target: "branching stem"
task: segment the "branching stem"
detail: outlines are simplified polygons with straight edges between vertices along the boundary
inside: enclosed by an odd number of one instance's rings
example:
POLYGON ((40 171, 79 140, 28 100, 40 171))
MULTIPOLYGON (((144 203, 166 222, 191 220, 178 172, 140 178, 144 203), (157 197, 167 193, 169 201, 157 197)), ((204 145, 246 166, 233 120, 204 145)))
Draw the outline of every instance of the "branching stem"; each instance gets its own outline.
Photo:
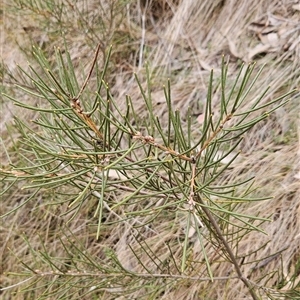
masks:
POLYGON ((208 218, 211 224, 211 225, 215 230, 217 238, 218 238, 225 248, 227 253, 228 254, 235 269, 239 279, 243 282, 248 289, 253 299, 254 300, 260 300, 253 289, 253 287, 246 277, 243 276, 242 272, 238 263, 231 248, 224 237, 220 228, 215 219, 210 211, 205 205, 205 204, 199 195, 195 195, 195 196, 200 204, 202 209, 208 218))

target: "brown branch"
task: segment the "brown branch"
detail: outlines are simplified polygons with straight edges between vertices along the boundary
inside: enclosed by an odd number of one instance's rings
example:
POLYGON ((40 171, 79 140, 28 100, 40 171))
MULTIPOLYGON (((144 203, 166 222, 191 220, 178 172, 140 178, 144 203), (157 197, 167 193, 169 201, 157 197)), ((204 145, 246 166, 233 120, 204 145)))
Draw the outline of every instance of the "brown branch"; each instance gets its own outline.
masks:
POLYGON ((192 163, 195 162, 195 158, 192 156, 193 157, 189 157, 183 154, 181 154, 168 147, 158 144, 152 136, 144 136, 139 132, 137 132, 132 134, 133 139, 142 141, 144 144, 148 144, 160 149, 161 150, 165 152, 165 154, 169 154, 171 155, 190 162, 192 163))
POLYGON ((97 60, 98 55, 101 47, 101 44, 98 44, 93 61, 89 72, 87 77, 84 82, 77 96, 73 99, 74 101, 74 102, 79 99, 90 79, 91 76, 95 65, 97 60))
POLYGON ((224 120, 223 120, 219 126, 205 142, 201 149, 200 150, 195 157, 196 160, 200 157, 202 153, 207 147, 211 142, 223 128, 226 122, 227 122, 232 118, 233 114, 228 114, 224 120))
MULTIPOLYGON (((66 272, 54 272, 48 271, 44 272, 39 270, 34 270, 34 274, 44 277, 47 276, 63 276, 86 277, 100 277, 106 278, 111 276, 112 277, 124 277, 124 273, 98 273, 78 272, 74 272, 70 271, 66 272)), ((127 272, 126 276, 131 276, 143 278, 155 278, 178 279, 185 279, 197 281, 211 281, 211 277, 200 277, 183 275, 173 274, 164 274, 135 273, 126 270, 127 272)), ((222 277, 214 277, 214 280, 225 280, 238 279, 238 277, 236 276, 228 277, 230 276, 224 276, 222 277)))
POLYGON ((248 289, 253 299, 254 300, 260 300, 253 289, 253 287, 246 277, 243 276, 242 272, 238 263, 231 248, 224 237, 220 228, 217 222, 210 211, 205 205, 205 204, 201 198, 197 193, 195 196, 200 204, 202 209, 208 218, 212 227, 214 228, 216 233, 216 237, 218 238, 225 248, 229 256, 238 276, 238 277, 244 284, 248 289))
POLYGON ((96 125, 92 119, 91 120, 90 115, 84 112, 79 99, 81 96, 89 81, 96 63, 97 59, 101 46, 101 44, 98 44, 92 64, 89 72, 77 96, 73 98, 69 97, 71 104, 70 104, 73 110, 88 127, 95 133, 98 138, 102 141, 104 140, 104 136, 103 135, 98 129, 96 125))
POLYGON ((96 134, 97 138, 98 138, 102 141, 104 140, 104 136, 103 135, 98 129, 96 125, 89 115, 85 114, 82 109, 80 104, 79 100, 76 100, 75 102, 71 104, 72 107, 74 111, 87 126, 96 134))

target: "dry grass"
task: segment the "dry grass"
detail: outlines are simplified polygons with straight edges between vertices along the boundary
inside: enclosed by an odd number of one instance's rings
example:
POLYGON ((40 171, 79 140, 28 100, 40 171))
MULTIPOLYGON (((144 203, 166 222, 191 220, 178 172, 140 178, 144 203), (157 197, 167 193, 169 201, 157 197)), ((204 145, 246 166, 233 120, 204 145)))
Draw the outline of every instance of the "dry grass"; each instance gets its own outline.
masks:
MULTIPOLYGON (((205 101, 209 74, 212 67, 218 73, 222 54, 230 55, 230 79, 234 79, 238 65, 243 61, 247 63, 255 59, 258 65, 267 64, 257 86, 270 87, 269 97, 266 101, 300 86, 300 29, 299 25, 300 11, 299 2, 291 1, 178 1, 165 0, 149 1, 130 1, 123 9, 127 9, 126 13, 120 13, 105 33, 107 40, 102 40, 103 50, 111 43, 115 43, 109 81, 122 109, 126 94, 131 95, 137 111, 142 118, 148 115, 141 101, 137 86, 133 79, 133 72, 138 72, 141 82, 145 83, 143 65, 148 60, 153 76, 153 100, 156 112, 162 121, 166 118, 166 109, 161 84, 168 76, 171 80, 174 105, 184 113, 190 106, 195 114, 195 126, 197 126, 196 118, 202 111, 205 101)), ((280 290, 278 276, 264 277, 270 270, 280 270, 287 279, 294 273, 300 258, 300 194, 299 93, 296 93, 290 102, 246 135, 241 146, 241 159, 221 180, 227 181, 255 177, 259 195, 274 195, 272 200, 254 203, 240 208, 243 213, 270 217, 272 221, 261 225, 266 234, 251 233, 240 242, 239 255, 247 254, 255 248, 263 247, 248 257, 242 271, 256 281, 261 277, 262 297, 265 293, 264 286, 280 290)), ((65 257, 65 251, 59 239, 67 243, 68 232, 62 236, 59 229, 66 230, 62 213, 66 211, 66 204, 55 206, 50 205, 57 197, 53 192, 40 195, 3 220, 0 227, 1 286, 15 285, 16 277, 5 276, 6 272, 20 272, 22 268, 15 256, 28 263, 33 262, 34 257, 23 237, 27 236, 35 251, 42 250, 44 245, 55 257, 65 257)), ((54 46, 64 47, 62 41, 54 30, 58 23, 51 19, 43 32, 38 25, 46 23, 42 15, 37 18, 19 13, 15 22, 7 8, 2 25, 2 60, 15 73, 15 62, 26 68, 25 58, 15 42, 28 46, 31 37, 51 56, 54 46)), ((132 234, 132 225, 107 226, 101 237, 101 244, 94 240, 95 235, 91 213, 95 204, 91 201, 83 207, 81 213, 67 226, 92 256, 104 259, 104 247, 113 245, 119 260, 130 270, 142 272, 127 245, 139 246, 132 234)), ((241 281, 199 282, 195 280, 182 280, 165 286, 153 299, 250 299, 241 281)), ((184 236, 184 215, 177 214, 177 220, 169 220, 160 215, 150 228, 143 230, 144 238, 161 260, 169 259, 167 244, 173 247, 174 257, 180 258, 179 243, 171 244, 184 236)), ((92 23, 88 21, 92 34, 84 34, 77 22, 69 21, 75 13, 69 6, 69 15, 63 16, 68 28, 66 39, 74 61, 78 63, 78 72, 83 68, 88 68, 89 56, 101 37, 92 23)), ((86 10, 86 20, 94 20, 105 11, 110 11, 113 1, 101 1, 103 9, 98 6, 99 1, 89 1, 89 5, 84 5, 85 1, 79 1, 79 11, 86 10)), ((0 211, 1 215, 22 203, 27 196, 24 191, 15 190, 7 197, 3 197, 0 211)), ((3 109, 1 120, 1 134, 8 143, 8 136, 4 124, 9 124, 13 114, 24 114, 2 100, 3 109)), ((147 299, 146 288, 133 292, 129 298, 115 296, 107 291, 102 299, 147 299)), ((231 265, 221 263, 212 266, 215 277, 234 275, 231 265)), ((203 256, 199 244, 195 242, 190 260, 202 262, 203 256)), ((260 93, 259 88, 244 105, 248 108, 260 93)), ((12 299, 33 299, 31 294, 19 294, 12 299)), ((217 114, 219 105, 218 90, 214 97, 214 106, 217 114)), ((107 221, 115 220, 115 215, 107 210, 106 215, 107 221)), ((154 263, 145 255, 141 260, 149 266, 154 263)), ((208 253, 220 258, 218 253, 207 245, 208 253)), ((4 291, 0 297, 10 299, 10 291, 4 291)), ((4 83, 6 89, 10 88, 7 82, 9 78, 5 74, 4 83)), ((292 286, 284 285, 281 291, 288 291, 292 286)), ((40 261, 36 261, 35 268, 43 267, 40 261)), ((23 98, 22 94, 14 89, 13 93, 23 98)), ((19 160, 17 151, 12 159, 19 160)), ((142 217, 134 222, 145 222, 142 217)), ((129 208, 137 211, 138 205, 129 208)), ((164 284, 162 279, 154 284, 164 284)), ((148 203, 150 207, 160 203, 148 203)), ((299 289, 299 273, 296 281, 299 289)), ((2 161, 7 159, 2 153, 2 161)))

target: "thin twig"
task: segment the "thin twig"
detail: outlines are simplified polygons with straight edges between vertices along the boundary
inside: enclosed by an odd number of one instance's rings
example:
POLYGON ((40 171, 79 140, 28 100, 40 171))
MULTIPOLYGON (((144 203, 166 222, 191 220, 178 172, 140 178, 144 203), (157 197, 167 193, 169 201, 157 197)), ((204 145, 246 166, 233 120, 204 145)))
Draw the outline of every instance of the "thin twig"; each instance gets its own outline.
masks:
POLYGON ((144 144, 148 144, 160 149, 161 150, 165 152, 165 154, 169 154, 171 155, 179 158, 193 163, 195 160, 195 158, 193 157, 189 157, 185 155, 175 151, 172 149, 168 147, 166 147, 160 144, 158 144, 152 136, 144 136, 139 132, 137 132, 133 134, 132 133, 133 139, 142 141, 144 144))
POLYGON ((202 209, 208 218, 210 222, 212 227, 214 228, 216 232, 216 236, 221 242, 224 246, 231 260, 232 264, 233 264, 239 279, 243 282, 248 289, 253 299, 254 300, 260 300, 253 289, 253 287, 250 283, 247 278, 243 276, 242 272, 233 252, 231 248, 224 237, 220 228, 218 224, 210 211, 205 205, 205 204, 201 198, 197 193, 195 196, 200 204, 202 209))
MULTIPOLYGON (((54 272, 48 271, 44 272, 37 270, 35 270, 35 274, 38 276, 43 276, 41 277, 50 276, 61 276, 84 277, 102 277, 106 278, 111 277, 124 277, 124 273, 99 273, 77 272, 54 272)), ((211 281, 211 277, 200 277, 183 275, 173 274, 164 274, 135 273, 131 271, 127 270, 128 272, 128 276, 132 276, 144 278, 155 278, 178 279, 185 279, 197 281, 211 281)), ((238 279, 238 277, 236 276, 224 276, 222 277, 214 277, 214 280, 226 280, 238 279)))
POLYGON ((93 71, 94 67, 96 63, 97 59, 101 46, 100 42, 97 47, 93 61, 89 72, 87 77, 84 82, 84 83, 81 88, 78 94, 73 100, 74 101, 78 100, 83 92, 88 83, 88 81, 89 81, 93 71))
POLYGON ((223 128, 226 122, 227 122, 231 119, 233 115, 232 114, 228 114, 224 120, 223 120, 219 126, 205 142, 201 149, 200 150, 196 155, 195 158, 196 160, 200 157, 202 153, 207 147, 211 142, 223 128))
POLYGON ((0 288, 0 291, 2 291, 10 289, 18 286, 23 284, 28 281, 34 278, 34 276, 29 278, 28 278, 22 281, 12 285, 6 287, 0 288))

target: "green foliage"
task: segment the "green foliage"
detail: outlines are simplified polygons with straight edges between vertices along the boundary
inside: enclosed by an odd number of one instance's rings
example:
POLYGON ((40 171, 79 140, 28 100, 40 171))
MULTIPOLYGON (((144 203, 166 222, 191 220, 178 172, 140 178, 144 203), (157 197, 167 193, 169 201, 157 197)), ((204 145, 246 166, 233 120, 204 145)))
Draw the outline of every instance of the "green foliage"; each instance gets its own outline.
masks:
MULTIPOLYGON (((261 101, 266 97, 268 89, 263 90, 250 109, 244 110, 243 105, 250 96, 261 70, 256 71, 254 64, 242 66, 234 83, 228 85, 228 65, 223 57, 220 79, 215 80, 213 70, 210 75, 203 124, 195 123, 189 111, 187 116, 181 116, 180 111, 173 109, 171 82, 167 82, 163 89, 168 110, 166 128, 153 111, 151 95, 151 67, 146 66, 147 86, 145 91, 137 75, 136 81, 149 118, 144 120, 136 112, 130 96, 126 96, 126 108, 122 110, 112 94, 106 80, 111 51, 107 53, 104 67, 101 72, 97 67, 97 59, 101 46, 99 45, 91 63, 91 67, 82 84, 68 52, 55 49, 56 64, 53 68, 40 49, 34 48, 34 56, 42 71, 30 66, 29 71, 21 70, 28 84, 20 84, 19 88, 36 100, 37 105, 31 105, 8 94, 4 95, 18 106, 38 113, 38 117, 31 122, 15 116, 15 125, 21 135, 18 162, 8 158, 11 163, 0 169, 4 195, 16 186, 28 191, 28 197, 22 204, 1 216, 5 218, 30 201, 35 201, 37 195, 54 193, 52 199, 47 202, 54 207, 63 207, 59 213, 63 220, 60 233, 55 239, 62 246, 64 255, 59 256, 48 250, 41 237, 43 248, 38 250, 24 237, 35 260, 31 264, 18 257, 19 261, 25 268, 22 274, 30 282, 24 289, 29 300, 31 291, 42 290, 38 299, 73 299, 90 297, 110 299, 139 292, 144 299, 156 299, 160 294, 178 284, 187 286, 193 282, 240 279, 246 285, 253 299, 258 299, 259 284, 247 279, 243 273, 241 259, 245 259, 258 249, 241 256, 238 243, 252 231, 262 232, 260 225, 268 220, 257 215, 246 215, 241 212, 241 206, 269 199, 256 196, 252 177, 246 180, 219 184, 219 179, 224 178, 239 154, 238 148, 244 136, 250 129, 288 101, 286 94, 266 103, 261 101), (83 211, 87 211, 91 244, 103 241, 97 255, 92 254, 86 245, 68 227, 83 211), (124 258, 116 254, 114 242, 108 243, 104 237, 115 235, 116 229, 124 228, 124 258), (235 272, 220 279, 214 273, 216 263, 231 263, 235 272), (220 89, 220 112, 214 112, 212 101, 213 91, 216 87, 220 89), (169 219, 169 236, 161 236, 160 225, 169 219), (196 242, 201 249, 202 260, 194 258, 193 250, 196 242), (95 78, 96 86, 89 86, 91 77, 95 78)), ((123 236, 116 236, 119 243, 123 236)))

